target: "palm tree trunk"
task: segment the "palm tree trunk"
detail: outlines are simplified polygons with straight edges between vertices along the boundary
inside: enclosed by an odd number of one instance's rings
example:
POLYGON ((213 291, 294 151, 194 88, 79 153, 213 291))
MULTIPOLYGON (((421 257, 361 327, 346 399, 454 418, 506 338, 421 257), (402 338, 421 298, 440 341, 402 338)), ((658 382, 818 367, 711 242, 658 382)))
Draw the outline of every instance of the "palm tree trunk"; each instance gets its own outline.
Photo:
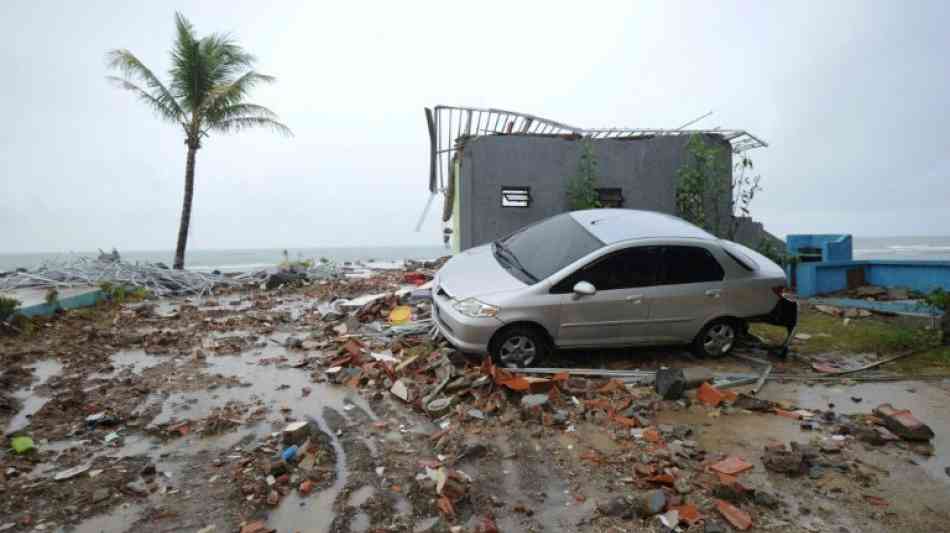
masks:
POLYGON ((198 147, 189 143, 188 147, 186 167, 184 196, 179 230, 176 251, 173 268, 179 270, 184 269, 184 260, 190 222, 194 185, 195 158, 198 147))

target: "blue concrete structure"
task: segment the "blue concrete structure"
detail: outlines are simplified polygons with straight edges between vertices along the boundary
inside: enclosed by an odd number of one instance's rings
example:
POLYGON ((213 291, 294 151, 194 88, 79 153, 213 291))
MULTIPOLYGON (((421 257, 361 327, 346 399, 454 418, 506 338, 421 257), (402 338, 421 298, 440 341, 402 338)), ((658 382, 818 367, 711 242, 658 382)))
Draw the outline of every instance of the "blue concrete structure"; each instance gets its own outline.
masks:
POLYGON ((21 289, 2 294, 3 296, 13 298, 21 302, 15 314, 23 315, 27 317, 42 316, 49 316, 53 314, 59 309, 67 310, 93 306, 107 297, 100 289, 93 287, 81 287, 79 288, 65 288, 60 290, 57 301, 52 304, 46 303, 45 296, 47 291, 40 289, 21 289))
POLYGON ((851 235, 789 235, 787 239, 788 253, 794 259, 787 268, 791 284, 795 286, 798 295, 805 298, 849 289, 849 275, 852 280, 861 280, 862 284, 891 288, 905 288, 927 294, 937 288, 950 289, 950 261, 886 260, 854 260, 851 235))

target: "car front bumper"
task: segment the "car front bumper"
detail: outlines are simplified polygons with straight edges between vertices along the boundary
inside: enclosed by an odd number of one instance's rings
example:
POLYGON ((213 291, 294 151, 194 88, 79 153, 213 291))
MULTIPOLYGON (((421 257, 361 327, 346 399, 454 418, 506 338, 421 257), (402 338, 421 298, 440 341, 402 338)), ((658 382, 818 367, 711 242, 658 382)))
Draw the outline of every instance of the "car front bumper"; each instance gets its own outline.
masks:
POLYGON ((436 292, 433 296, 433 303, 432 314, 439 331, 453 346, 466 353, 483 354, 487 353, 492 336, 504 323, 496 318, 477 318, 464 315, 455 310, 450 299, 443 295, 438 294, 439 288, 435 287, 436 292))

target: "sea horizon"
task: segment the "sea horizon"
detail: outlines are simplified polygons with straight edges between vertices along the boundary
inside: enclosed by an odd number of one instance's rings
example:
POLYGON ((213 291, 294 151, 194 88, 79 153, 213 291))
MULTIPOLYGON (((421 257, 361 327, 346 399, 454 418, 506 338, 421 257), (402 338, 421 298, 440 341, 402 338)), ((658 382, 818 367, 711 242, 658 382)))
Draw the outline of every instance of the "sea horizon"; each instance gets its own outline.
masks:
MULTIPOLYGON (((191 270, 235 272, 272 268, 284 260, 284 250, 291 260, 325 258, 339 263, 361 261, 429 260, 451 254, 450 249, 443 245, 378 245, 374 246, 330 246, 275 248, 206 248, 189 250, 186 255, 186 268, 191 270)), ((854 242, 854 259, 950 260, 950 236, 855 237, 854 242)), ((60 262, 79 257, 96 258, 100 252, 95 251, 60 252, 0 253, 0 272, 22 268, 33 269, 49 262, 60 262)), ((174 250, 118 250, 123 261, 172 264, 174 256, 174 250)))

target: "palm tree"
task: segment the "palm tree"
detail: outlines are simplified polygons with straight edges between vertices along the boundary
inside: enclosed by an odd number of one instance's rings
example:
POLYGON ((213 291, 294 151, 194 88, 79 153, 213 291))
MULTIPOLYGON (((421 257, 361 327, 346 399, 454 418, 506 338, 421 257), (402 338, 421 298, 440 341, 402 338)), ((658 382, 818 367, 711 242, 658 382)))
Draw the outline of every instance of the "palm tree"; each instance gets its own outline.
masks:
POLYGON ((229 35, 213 34, 198 39, 192 26, 179 12, 175 14, 177 36, 171 53, 172 63, 169 73, 172 82, 168 87, 128 49, 111 50, 107 56, 109 67, 119 72, 121 77, 111 76, 107 78, 120 88, 130 91, 153 110, 160 118, 179 125, 183 128, 187 150, 184 197, 174 264, 175 269, 183 269, 193 198, 196 151, 202 146, 202 139, 212 131, 226 133, 256 127, 266 127, 285 135, 293 135, 270 109, 244 101, 250 90, 259 83, 272 83, 276 78, 256 72, 252 68, 255 58, 238 45, 229 35))

